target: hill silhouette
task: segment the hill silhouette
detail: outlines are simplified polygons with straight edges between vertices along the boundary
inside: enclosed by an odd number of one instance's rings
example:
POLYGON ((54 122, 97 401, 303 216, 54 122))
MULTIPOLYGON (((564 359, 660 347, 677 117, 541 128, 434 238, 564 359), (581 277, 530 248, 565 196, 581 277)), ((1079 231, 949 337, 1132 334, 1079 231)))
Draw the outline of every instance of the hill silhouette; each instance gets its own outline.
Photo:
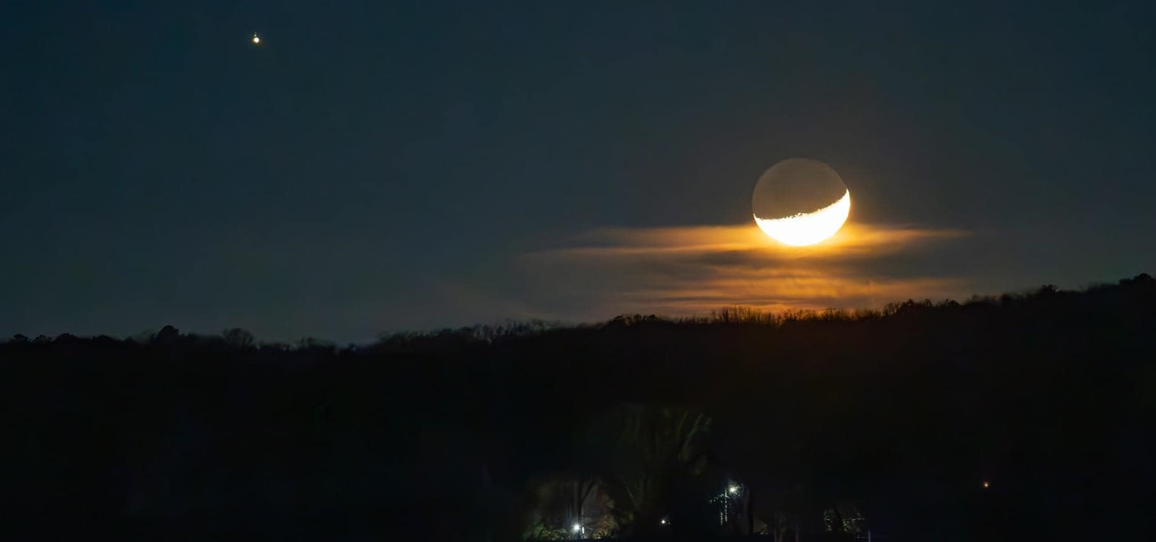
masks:
POLYGON ((772 539, 855 538, 868 530, 885 540, 1153 540, 1152 502, 1156 484, 1156 279, 1141 276, 1076 292, 1047 286, 1032 292, 958 302, 908 302, 873 311, 825 311, 772 315, 734 307, 703 318, 672 320, 634 315, 595 325, 566 327, 532 323, 386 336, 374 345, 342 347, 309 338, 295 345, 261 344, 245 330, 227 330, 219 336, 184 335, 171 326, 132 339, 18 336, 0 347, 0 395, 4 404, 3 495, 5 539, 138 538, 187 539, 412 539, 509 540, 563 537, 580 520, 580 534, 701 539, 723 533, 767 532, 772 539))

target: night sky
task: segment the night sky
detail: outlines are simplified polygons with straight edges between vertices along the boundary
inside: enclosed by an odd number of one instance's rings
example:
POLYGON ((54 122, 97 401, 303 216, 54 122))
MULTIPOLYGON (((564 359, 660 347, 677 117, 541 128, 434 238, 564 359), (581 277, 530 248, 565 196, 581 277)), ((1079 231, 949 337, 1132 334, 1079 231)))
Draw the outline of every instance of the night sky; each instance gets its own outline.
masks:
POLYGON ((382 332, 529 318, 592 322, 625 312, 700 313, 732 303, 768 307, 870 307, 909 297, 962 298, 1053 283, 1068 289, 1156 270, 1155 214, 1156 75, 1155 2, 737 2, 305 2, 301 1, 69 2, 6 0, 0 4, 0 251, 0 336, 70 333, 127 336, 168 324, 203 333, 240 325, 267 339, 323 338, 364 342, 382 332), (750 191, 765 168, 795 155, 821 160, 839 171, 854 197, 846 235, 821 249, 790 253, 759 234, 750 216, 750 191))

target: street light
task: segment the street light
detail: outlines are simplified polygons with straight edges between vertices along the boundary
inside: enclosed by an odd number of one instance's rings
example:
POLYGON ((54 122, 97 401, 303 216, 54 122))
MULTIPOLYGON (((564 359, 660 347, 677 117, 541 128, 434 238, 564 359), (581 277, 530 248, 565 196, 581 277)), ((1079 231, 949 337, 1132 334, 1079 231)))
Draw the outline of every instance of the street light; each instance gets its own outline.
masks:
POLYGON ((737 485, 733 485, 728 488, 728 492, 733 495, 733 494, 737 494, 739 490, 739 488, 737 485))

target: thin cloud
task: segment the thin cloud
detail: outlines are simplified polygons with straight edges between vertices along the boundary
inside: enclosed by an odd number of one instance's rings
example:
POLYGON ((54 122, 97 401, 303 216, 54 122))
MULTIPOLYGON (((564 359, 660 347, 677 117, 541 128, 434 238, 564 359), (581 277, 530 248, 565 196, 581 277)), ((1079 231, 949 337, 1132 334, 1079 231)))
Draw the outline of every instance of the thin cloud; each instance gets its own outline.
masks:
POLYGON ((877 226, 849 224, 827 241, 810 247, 789 247, 770 239, 755 226, 703 226, 648 228, 604 228, 578 235, 563 242, 569 246, 532 253, 530 257, 562 258, 570 256, 587 257, 613 257, 695 253, 699 254, 741 251, 755 252, 768 259, 829 258, 836 259, 865 254, 878 255, 895 252, 919 243, 963 237, 969 233, 959 230, 932 230, 901 226, 877 226))
POLYGON ((546 310, 579 315, 586 318, 603 318, 626 311, 679 315, 700 314, 729 305, 745 305, 769 310, 876 307, 888 302, 910 298, 941 298, 966 296, 968 283, 963 279, 934 271, 943 265, 920 265, 919 253, 969 236, 965 231, 896 226, 849 224, 831 239, 813 247, 787 247, 768 238, 753 225, 646 228, 610 228, 594 230, 563 240, 558 247, 525 254, 522 262, 527 273, 525 287, 552 307, 546 310), (894 265, 897 260, 910 265, 894 265))

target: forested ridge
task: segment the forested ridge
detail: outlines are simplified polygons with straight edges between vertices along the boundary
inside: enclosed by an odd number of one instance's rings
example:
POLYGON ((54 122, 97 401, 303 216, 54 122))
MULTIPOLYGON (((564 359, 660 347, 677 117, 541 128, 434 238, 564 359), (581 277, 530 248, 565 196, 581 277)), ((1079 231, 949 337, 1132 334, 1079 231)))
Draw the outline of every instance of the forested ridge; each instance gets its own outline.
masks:
POLYGON ((239 538, 515 540, 566 536, 577 521, 589 536, 681 538, 764 532, 775 538, 855 535, 868 529, 891 540, 1152 540, 1156 466, 1156 279, 1142 275, 1082 291, 1040 290, 961 302, 905 302, 874 311, 822 311, 773 315, 732 307, 702 318, 672 320, 636 314, 582 327, 529 323, 383 336, 376 344, 343 347, 311 338, 294 345, 263 344, 241 329, 212 336, 184 334, 172 327, 127 339, 18 336, 0 347, 0 396, 4 433, 2 481, 7 538, 98 538, 228 539, 239 538), (742 490, 722 525, 712 495, 731 486, 742 490))

